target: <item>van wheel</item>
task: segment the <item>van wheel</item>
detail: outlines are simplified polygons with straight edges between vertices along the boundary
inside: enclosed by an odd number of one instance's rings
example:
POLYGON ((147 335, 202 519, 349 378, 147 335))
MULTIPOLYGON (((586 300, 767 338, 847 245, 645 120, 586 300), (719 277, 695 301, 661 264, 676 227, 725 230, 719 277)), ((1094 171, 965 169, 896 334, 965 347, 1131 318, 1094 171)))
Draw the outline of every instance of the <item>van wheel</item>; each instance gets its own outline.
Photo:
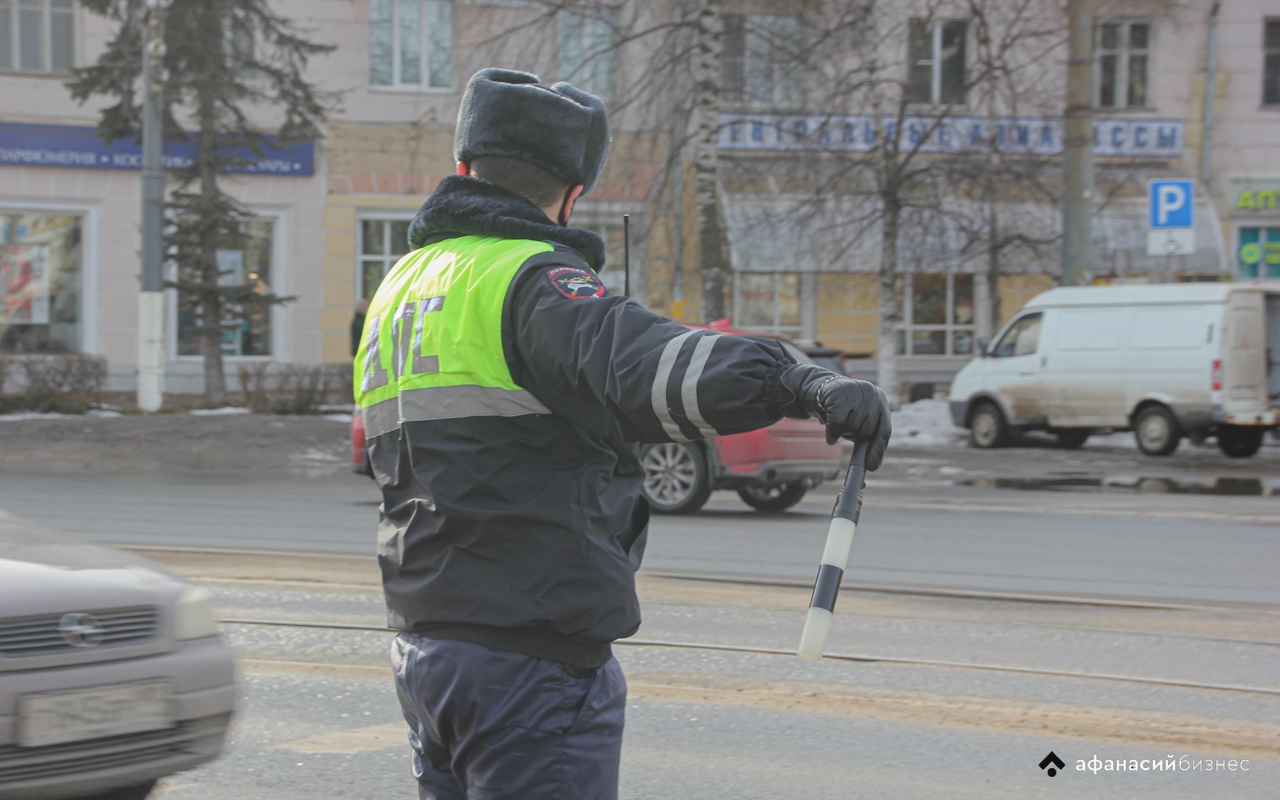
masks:
POLYGON ((1073 450, 1081 448, 1092 434, 1088 429, 1062 429, 1055 431, 1055 436, 1060 448, 1073 450))
POLYGON ((970 421, 970 441, 973 446, 982 449, 988 449, 1002 447, 1006 442, 1008 436, 1007 425, 1000 410, 993 404, 989 402, 983 402, 978 405, 973 412, 970 421))
POLYGON ((644 446, 641 453, 641 463, 644 470, 643 493, 654 512, 668 514, 691 513, 701 508, 709 498, 711 491, 711 483, 706 458, 699 447, 691 443, 664 443, 644 446))
POLYGON ((1259 450, 1263 441, 1264 430, 1260 428, 1226 426, 1218 431, 1217 437, 1219 447, 1224 454, 1232 458, 1247 458, 1256 454, 1259 450))
POLYGON ((749 506, 760 511, 771 512, 777 512, 785 510, 797 504, 807 493, 808 488, 802 480, 794 482, 762 487, 751 486, 742 488, 737 492, 741 499, 749 506))
POLYGON ((1181 436, 1176 420, 1170 410, 1161 405, 1152 405, 1144 408, 1138 413, 1134 423, 1135 437, 1140 450, 1147 455, 1156 456, 1165 456, 1174 452, 1178 446, 1181 436))

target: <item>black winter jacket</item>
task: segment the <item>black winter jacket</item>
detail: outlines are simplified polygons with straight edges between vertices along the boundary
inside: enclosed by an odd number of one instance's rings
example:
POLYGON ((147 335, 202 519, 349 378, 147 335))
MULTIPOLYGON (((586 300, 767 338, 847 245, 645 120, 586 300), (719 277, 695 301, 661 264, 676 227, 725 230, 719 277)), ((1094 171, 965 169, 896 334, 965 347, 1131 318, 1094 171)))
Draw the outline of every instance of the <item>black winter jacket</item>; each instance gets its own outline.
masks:
POLYGON ((602 240, 587 231, 555 226, 527 200, 483 180, 457 176, 444 179, 411 224, 410 243, 414 249, 465 234, 546 241, 556 248, 526 261, 510 284, 504 305, 502 343, 512 377, 552 413, 507 417, 480 416, 406 423, 367 442, 372 466, 383 493, 379 529, 379 557, 391 625, 397 629, 491 646, 592 669, 608 660, 612 641, 635 634, 641 618, 633 580, 644 550, 649 511, 642 494, 638 443, 679 441, 762 428, 777 420, 790 395, 778 384, 778 373, 794 362, 778 343, 693 330, 651 313, 632 299, 608 294, 594 274, 604 261, 602 240), (570 287, 563 279, 566 268, 577 276, 570 287))

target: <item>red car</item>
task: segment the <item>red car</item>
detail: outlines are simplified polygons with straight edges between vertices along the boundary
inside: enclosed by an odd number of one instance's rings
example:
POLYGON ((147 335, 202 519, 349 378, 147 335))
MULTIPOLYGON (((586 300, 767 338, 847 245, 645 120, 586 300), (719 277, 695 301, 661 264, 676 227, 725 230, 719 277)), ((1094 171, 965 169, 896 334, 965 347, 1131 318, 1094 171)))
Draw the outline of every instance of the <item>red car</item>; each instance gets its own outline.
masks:
MULTIPOLYGON (((688 442, 643 445, 640 456, 646 474, 643 492, 656 513, 691 513, 702 507, 714 489, 734 489, 746 504, 761 511, 781 511, 796 505, 811 488, 838 475, 842 465, 842 444, 827 445, 823 428, 817 421, 783 419, 770 427, 750 432, 688 442)), ((362 416, 356 413, 351 422, 352 470, 358 473, 370 475, 362 416)), ((719 321, 709 326, 687 326, 732 335, 768 336, 779 340, 799 363, 811 363, 811 359, 783 337, 730 328, 719 321)))

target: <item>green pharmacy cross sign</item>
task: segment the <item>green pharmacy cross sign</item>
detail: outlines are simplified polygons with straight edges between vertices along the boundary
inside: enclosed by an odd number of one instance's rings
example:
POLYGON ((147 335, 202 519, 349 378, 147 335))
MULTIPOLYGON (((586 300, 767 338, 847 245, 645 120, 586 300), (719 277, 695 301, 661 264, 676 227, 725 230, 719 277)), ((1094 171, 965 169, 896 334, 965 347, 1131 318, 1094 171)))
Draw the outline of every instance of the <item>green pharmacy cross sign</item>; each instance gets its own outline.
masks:
POLYGON ((1280 277, 1280 227, 1246 226, 1239 229, 1239 243, 1237 252, 1239 276, 1247 278, 1269 277, 1280 277))

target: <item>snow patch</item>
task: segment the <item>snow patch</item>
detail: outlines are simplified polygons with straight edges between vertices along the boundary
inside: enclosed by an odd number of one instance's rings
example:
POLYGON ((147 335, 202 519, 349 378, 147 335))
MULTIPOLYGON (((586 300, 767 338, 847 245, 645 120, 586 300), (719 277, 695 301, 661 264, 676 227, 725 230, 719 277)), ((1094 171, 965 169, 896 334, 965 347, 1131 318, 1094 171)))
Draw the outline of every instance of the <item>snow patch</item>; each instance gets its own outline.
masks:
POLYGON ((37 419, 55 419, 70 418, 77 415, 73 415, 57 413, 33 412, 17 412, 9 414, 0 415, 0 422, 7 422, 37 419))
POLYGON ((945 446, 961 443, 966 435, 963 429, 955 427, 951 420, 948 401, 939 399, 924 399, 901 407, 893 416, 893 431, 890 443, 891 448, 895 445, 926 446, 945 446))
POLYGON ((90 409, 84 415, 47 412, 17 412, 9 414, 0 415, 0 422, 8 422, 38 419, 67 419, 87 417, 104 418, 111 418, 123 416, 119 411, 100 409, 90 409))
POLYGON ((289 460, 297 462, 321 462, 340 463, 344 460, 336 455, 314 448, 305 451, 289 454, 289 460))
POLYGON ((222 407, 211 409, 193 409, 188 412, 192 415, 205 416, 247 414, 251 413, 249 409, 244 407, 222 407))
POLYGON ((1137 442, 1132 432, 1123 431, 1121 432, 1112 432, 1096 434, 1091 436, 1085 446, 1096 445, 1101 445, 1133 449, 1137 450, 1137 442))

